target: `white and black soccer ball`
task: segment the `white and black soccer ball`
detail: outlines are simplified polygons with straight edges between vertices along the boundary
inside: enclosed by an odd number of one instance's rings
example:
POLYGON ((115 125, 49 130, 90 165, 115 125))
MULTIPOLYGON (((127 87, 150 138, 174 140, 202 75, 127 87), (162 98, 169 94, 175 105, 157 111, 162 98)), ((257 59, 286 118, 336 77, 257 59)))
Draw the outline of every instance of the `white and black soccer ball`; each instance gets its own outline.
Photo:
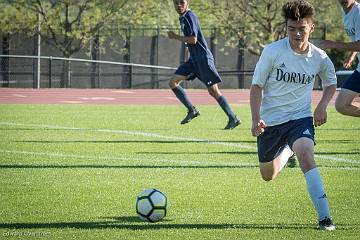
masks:
POLYGON ((136 211, 140 218, 143 220, 150 222, 156 222, 161 220, 166 216, 168 203, 166 195, 160 191, 156 189, 146 189, 138 195, 136 202, 136 211))

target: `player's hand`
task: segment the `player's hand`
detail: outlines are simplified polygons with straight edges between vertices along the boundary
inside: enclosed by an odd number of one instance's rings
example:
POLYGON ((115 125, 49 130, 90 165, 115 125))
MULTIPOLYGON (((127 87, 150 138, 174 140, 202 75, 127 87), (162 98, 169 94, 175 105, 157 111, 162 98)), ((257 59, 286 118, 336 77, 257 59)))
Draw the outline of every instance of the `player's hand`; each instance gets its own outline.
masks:
POLYGON ((348 58, 344 60, 343 65, 344 68, 349 69, 352 65, 352 64, 355 59, 353 56, 352 56, 348 57, 348 58))
POLYGON ((258 120, 260 121, 253 121, 252 126, 252 130, 251 128, 252 133, 253 134, 251 135, 256 137, 262 134, 264 131, 266 127, 266 123, 262 120, 258 120))
POLYGON ((318 106, 315 110, 314 113, 314 123, 315 127, 321 126, 322 125, 327 122, 327 114, 326 109, 323 108, 318 106))
POLYGON ((172 39, 176 39, 177 34, 176 33, 172 31, 168 31, 167 33, 169 38, 172 39))

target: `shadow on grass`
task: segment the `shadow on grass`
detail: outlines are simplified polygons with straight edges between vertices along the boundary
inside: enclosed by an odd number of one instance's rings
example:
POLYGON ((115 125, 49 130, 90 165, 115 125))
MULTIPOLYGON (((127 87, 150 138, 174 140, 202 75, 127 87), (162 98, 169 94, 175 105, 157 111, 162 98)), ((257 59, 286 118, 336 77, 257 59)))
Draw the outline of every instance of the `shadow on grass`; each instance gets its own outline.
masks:
POLYGON ((179 154, 183 155, 188 154, 186 155, 200 154, 204 155, 223 154, 229 154, 244 155, 253 154, 257 154, 257 152, 255 151, 225 151, 217 152, 205 151, 201 152, 197 151, 185 152, 173 151, 169 152, 163 151, 165 152, 158 152, 149 151, 145 152, 136 152, 136 154, 144 154, 149 155, 147 154, 164 155, 175 155, 179 154))
MULTIPOLYGON (((299 224, 295 223, 289 224, 282 224, 278 223, 270 224, 227 224, 195 223, 183 224, 185 223, 173 224, 171 219, 162 221, 157 223, 147 223, 142 221, 136 216, 120 216, 118 217, 108 217, 109 221, 79 222, 60 222, 38 223, 0 223, 0 229, 64 229, 68 228, 83 229, 117 229, 140 230, 152 230, 175 229, 219 229, 217 230, 226 229, 261 229, 265 230, 270 229, 317 229, 317 225, 309 224, 299 224)), ((342 226, 346 228, 351 226, 342 226)))
POLYGON ((56 143, 54 144, 61 143, 67 144, 70 143, 114 143, 118 144, 137 143, 149 143, 160 144, 158 143, 164 144, 195 143, 227 143, 232 144, 251 143, 256 144, 256 141, 225 141, 197 140, 109 140, 57 140, 33 140, 29 141, 23 140, 25 141, 14 141, 12 142, 21 143, 39 143, 43 144, 48 143, 56 143))
POLYGON ((29 164, 31 165, 19 164, 4 164, 0 165, 0 169, 38 169, 64 169, 89 168, 89 169, 93 168, 98 169, 96 168, 103 169, 160 169, 164 168, 175 169, 187 169, 185 168, 194 169, 215 169, 238 168, 255 168, 259 166, 257 164, 245 165, 35 165, 29 164))
MULTIPOLYGON (((230 165, 54 165, 42 165, 28 164, 30 165, 22 164, 0 164, 0 169, 243 169, 258 168, 259 166, 258 164, 230 165)), ((323 165, 319 164, 318 167, 323 168, 344 169, 360 169, 360 166, 356 165, 323 165)))

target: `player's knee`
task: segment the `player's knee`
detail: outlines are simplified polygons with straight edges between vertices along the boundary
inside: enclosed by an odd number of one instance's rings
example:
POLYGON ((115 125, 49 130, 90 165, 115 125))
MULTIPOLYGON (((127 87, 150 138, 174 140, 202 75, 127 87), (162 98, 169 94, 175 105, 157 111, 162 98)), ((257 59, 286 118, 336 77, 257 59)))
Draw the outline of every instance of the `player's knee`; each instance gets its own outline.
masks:
POLYGON ((303 149, 301 150, 297 152, 296 151, 296 156, 300 159, 312 160, 313 158, 313 152, 308 149, 303 149))
POLYGON ((172 89, 176 88, 178 85, 177 81, 173 79, 172 78, 169 82, 169 87, 172 89))
POLYGON ((346 114, 347 107, 346 104, 345 104, 341 101, 337 100, 335 103, 335 107, 338 112, 342 114, 346 114))
POLYGON ((316 167, 313 154, 309 152, 305 152, 297 154, 297 157, 299 160, 300 167, 301 169, 304 173, 313 168, 316 167))
POLYGON ((217 89, 209 88, 208 87, 208 91, 211 96, 216 99, 218 99, 221 95, 221 94, 217 89))
POLYGON ((215 94, 213 90, 209 89, 208 88, 208 93, 213 97, 215 98, 215 94))
POLYGON ((267 182, 268 182, 275 179, 276 176, 273 174, 269 174, 261 173, 262 179, 267 182))
POLYGON ((260 169, 261 176, 263 180, 268 182, 269 181, 274 180, 276 178, 276 174, 272 171, 267 171, 260 169))

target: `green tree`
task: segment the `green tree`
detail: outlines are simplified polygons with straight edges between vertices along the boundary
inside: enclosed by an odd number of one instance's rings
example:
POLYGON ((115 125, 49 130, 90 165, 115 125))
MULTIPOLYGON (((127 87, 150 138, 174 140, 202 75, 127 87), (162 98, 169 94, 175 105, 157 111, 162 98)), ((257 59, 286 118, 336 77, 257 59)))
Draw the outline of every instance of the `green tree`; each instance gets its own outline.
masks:
MULTIPOLYGON (((110 21, 115 17, 117 12, 124 7, 129 0, 105 0, 101 1, 91 0, 81 0, 77 1, 63 0, 54 0, 50 1, 36 0, 19 0, 17 1, 7 1, 2 5, 10 11, 5 13, 5 20, 1 20, 7 25, 3 31, 8 33, 21 32, 31 35, 39 35, 43 41, 57 49, 62 53, 64 57, 69 58, 75 53, 79 51, 94 38, 98 37, 98 32, 110 21)), ((70 65, 68 61, 64 61, 64 74, 62 86, 68 86, 69 79, 70 65)), ((97 39, 98 42, 102 40, 97 39)))
MULTIPOLYGON (((30 35, 35 35, 39 33, 44 41, 60 50, 65 57, 69 57, 81 49, 89 49, 89 42, 96 40, 98 45, 108 39, 112 46, 119 50, 124 47, 112 39, 124 34, 124 28, 151 27, 171 27, 178 28, 178 16, 174 9, 173 0, 164 0, 160 1, 146 0, 80 0, 76 1, 64 0, 21 0, 13 1, 7 0, 0 2, 0 26, 0 32, 4 35, 8 34, 23 33, 30 35), (37 30, 38 23, 37 18, 40 14, 41 32, 37 30)), ((284 22, 281 13, 281 7, 287 0, 192 0, 190 6, 199 17, 203 28, 218 28, 220 35, 226 39, 226 46, 239 46, 253 54, 259 55, 265 45, 285 36, 284 22)), ((326 38, 334 40, 347 40, 342 28, 342 24, 340 7, 336 0, 308 0, 315 6, 317 29, 326 26, 326 38)), ((328 53, 336 60, 343 58, 345 53, 333 50, 328 53)), ((318 31, 315 37, 323 37, 322 31, 318 31)))
MULTIPOLYGON (((254 55, 259 55, 266 44, 284 37, 286 33, 284 21, 282 14, 282 7, 286 0, 239 0, 235 1, 229 0, 210 0, 211 7, 206 9, 210 15, 216 16, 215 26, 219 28, 222 34, 227 40, 227 44, 231 46, 236 46, 239 42, 240 38, 242 47, 254 55)), ((336 2, 335 0, 328 1, 316 0, 311 1, 316 10, 316 20, 318 27, 318 33, 314 35, 318 38, 324 37, 323 31, 324 26, 331 27, 337 26, 341 20, 337 11, 338 9, 333 7, 336 2)))

